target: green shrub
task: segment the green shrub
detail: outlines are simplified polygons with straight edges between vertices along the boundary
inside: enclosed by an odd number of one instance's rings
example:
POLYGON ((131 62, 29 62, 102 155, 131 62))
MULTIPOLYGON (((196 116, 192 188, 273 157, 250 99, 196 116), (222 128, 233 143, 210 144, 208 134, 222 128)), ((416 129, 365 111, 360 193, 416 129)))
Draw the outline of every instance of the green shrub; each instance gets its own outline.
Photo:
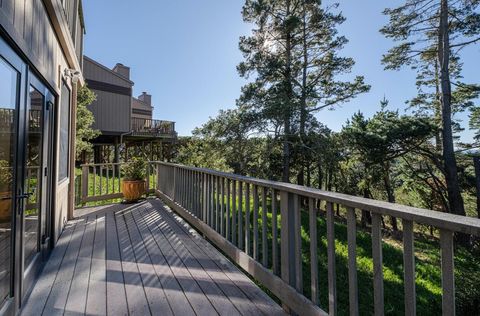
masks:
POLYGON ((0 191, 10 190, 11 185, 13 181, 12 169, 8 161, 4 160, 0 160, 0 191))
POLYGON ((147 164, 146 164, 145 160, 136 157, 124 165, 123 169, 124 173, 124 180, 129 181, 134 181, 145 180, 147 164))

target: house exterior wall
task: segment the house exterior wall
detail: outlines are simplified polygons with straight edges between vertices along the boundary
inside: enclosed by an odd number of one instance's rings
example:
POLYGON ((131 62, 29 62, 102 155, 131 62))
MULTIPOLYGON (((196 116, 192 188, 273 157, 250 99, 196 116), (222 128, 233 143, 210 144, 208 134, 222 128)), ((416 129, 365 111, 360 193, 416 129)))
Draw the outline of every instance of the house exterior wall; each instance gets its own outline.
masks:
POLYGON ((132 99, 132 118, 148 119, 152 119, 152 117, 153 107, 138 99, 134 97, 132 99))
POLYGON ((118 135, 122 133, 126 133, 130 131, 130 126, 132 102, 132 90, 133 82, 126 78, 87 57, 84 57, 84 74, 88 86, 97 96, 96 100, 88 107, 95 117, 95 122, 92 127, 99 130, 105 135, 118 135))
MULTIPOLYGON (((71 69, 81 72, 84 27, 81 15, 81 0, 27 0, 23 1, 17 0, 1 0, 0 5, 0 34, 24 60, 32 71, 50 88, 56 98, 55 113, 60 113, 61 86, 64 82, 71 92, 70 117, 71 115, 70 146, 68 152, 68 157, 60 157, 58 148, 59 130, 59 121, 55 121, 56 139, 53 150, 56 158, 56 164, 53 171, 58 177, 54 179, 53 198, 53 237, 56 242, 72 209, 70 201, 73 196, 71 170, 67 179, 59 181, 58 176, 59 162, 61 158, 71 160, 74 155, 74 122, 76 93, 76 88, 70 77, 65 75, 64 69, 71 69), (69 5, 65 5, 68 1, 69 5)), ((81 75, 78 84, 82 85, 84 81, 81 75)))

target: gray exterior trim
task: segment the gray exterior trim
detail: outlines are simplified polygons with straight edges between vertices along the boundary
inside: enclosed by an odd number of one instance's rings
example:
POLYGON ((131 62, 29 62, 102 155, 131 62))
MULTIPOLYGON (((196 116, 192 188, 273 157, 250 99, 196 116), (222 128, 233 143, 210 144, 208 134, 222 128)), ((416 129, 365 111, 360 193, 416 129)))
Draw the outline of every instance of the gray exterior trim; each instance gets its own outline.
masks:
POLYGON ((120 86, 107 83, 94 80, 86 79, 87 84, 90 89, 113 93, 130 96, 132 95, 132 90, 133 89, 120 86))

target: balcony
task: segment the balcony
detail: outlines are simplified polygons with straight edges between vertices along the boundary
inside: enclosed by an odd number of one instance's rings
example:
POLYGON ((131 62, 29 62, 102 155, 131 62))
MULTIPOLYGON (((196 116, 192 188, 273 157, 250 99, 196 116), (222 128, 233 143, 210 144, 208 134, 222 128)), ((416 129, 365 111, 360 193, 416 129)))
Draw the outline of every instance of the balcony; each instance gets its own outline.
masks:
POLYGON ((175 131, 175 122, 160 120, 151 119, 135 118, 131 118, 131 124, 132 136, 137 136, 157 138, 176 138, 177 133, 175 131))
MULTIPOLYGON (((425 260, 417 251, 422 244, 414 229, 425 224, 439 231, 438 240, 431 243, 431 251, 439 253, 438 276, 440 287, 439 302, 433 297, 434 314, 454 315, 456 294, 455 269, 456 256, 454 233, 462 233, 474 238, 480 237, 480 219, 459 216, 288 184, 161 162, 149 162, 146 188, 157 196, 135 205, 114 205, 77 209, 77 220, 69 222, 24 310, 24 315, 41 309, 46 316, 54 312, 89 314, 169 314, 226 315, 232 314, 274 315, 292 312, 301 315, 369 314, 382 315, 390 308, 392 300, 400 301, 405 315, 425 314, 427 301, 419 299, 427 289, 415 278, 423 272, 425 260), (385 216, 394 216, 401 220, 401 240, 392 248, 382 230, 382 221, 385 216), (361 211, 371 212, 372 222, 366 229, 360 228, 357 218, 361 211), (248 278, 247 274, 282 303, 283 310, 248 278), (384 273, 394 274, 402 280, 392 283, 384 278, 384 273), (366 274, 366 256, 372 261, 372 274, 366 274), (394 252, 396 257, 394 265, 387 261, 394 252), (337 216, 338 208, 346 214, 345 218, 337 216)), ((84 165, 78 202, 82 204, 118 197, 121 180, 121 165, 116 164, 84 165)))

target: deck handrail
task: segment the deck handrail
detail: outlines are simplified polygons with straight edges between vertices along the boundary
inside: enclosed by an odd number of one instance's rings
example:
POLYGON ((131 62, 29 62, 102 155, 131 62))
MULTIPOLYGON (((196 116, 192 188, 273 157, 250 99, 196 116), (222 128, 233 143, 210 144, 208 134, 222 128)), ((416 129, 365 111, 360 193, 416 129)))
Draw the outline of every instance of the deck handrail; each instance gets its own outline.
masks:
POLYGON ((318 306, 318 262, 310 259, 311 286, 311 298, 306 298, 303 294, 301 223, 300 218, 302 211, 308 212, 310 243, 309 256, 317 258, 317 219, 321 200, 325 203, 328 263, 328 313, 335 315, 337 311, 335 252, 335 219, 334 204, 344 206, 347 213, 349 309, 351 315, 358 315, 358 297, 356 247, 356 211, 370 211, 372 218, 371 227, 375 315, 384 315, 384 303, 381 216, 393 216, 402 220, 404 271, 405 314, 416 315, 414 229, 414 224, 430 225, 440 230, 440 239, 442 287, 442 311, 444 315, 455 315, 454 251, 454 232, 480 236, 480 219, 455 215, 327 191, 291 184, 242 176, 213 170, 163 162, 153 162, 157 170, 157 195, 200 231, 240 266, 266 287, 281 300, 285 307, 303 315, 327 313, 318 306), (272 244, 267 241, 268 214, 271 218, 272 244), (280 216, 281 225, 277 224, 280 216))
POLYGON ((175 128, 175 122, 171 121, 153 119, 145 118, 131 118, 131 129, 133 134, 158 135, 176 135, 175 128))
POLYGON ((161 164, 209 174, 264 187, 269 187, 274 189, 331 202, 345 206, 364 210, 413 221, 419 224, 430 225, 439 228, 448 229, 454 232, 459 232, 473 235, 480 236, 480 219, 476 218, 441 212, 425 209, 394 203, 350 195, 336 192, 326 191, 314 188, 288 183, 261 179, 229 173, 214 170, 158 161, 153 163, 161 163, 161 164))

